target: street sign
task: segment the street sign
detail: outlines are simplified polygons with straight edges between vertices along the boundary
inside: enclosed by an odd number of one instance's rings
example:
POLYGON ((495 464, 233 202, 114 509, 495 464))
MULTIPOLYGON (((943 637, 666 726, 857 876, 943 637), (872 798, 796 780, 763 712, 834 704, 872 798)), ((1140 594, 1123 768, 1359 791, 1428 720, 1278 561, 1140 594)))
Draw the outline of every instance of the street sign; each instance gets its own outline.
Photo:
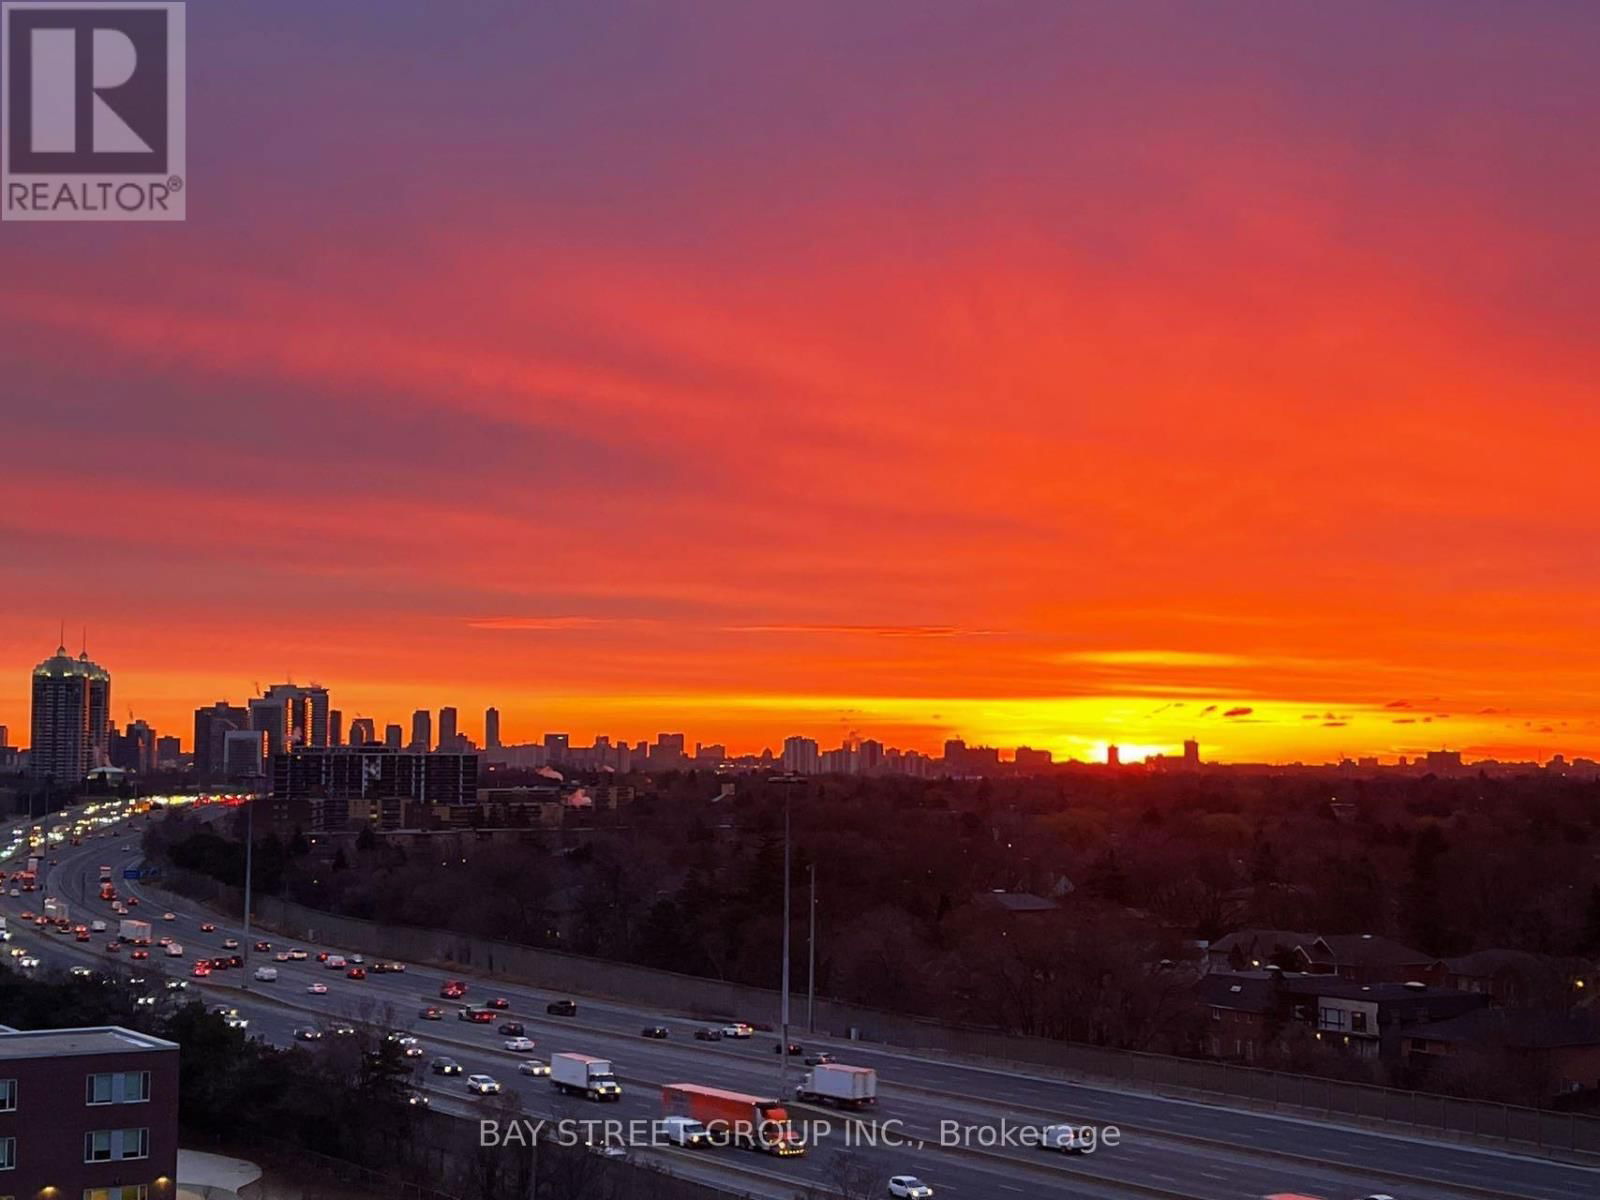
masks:
POLYGON ((125 880, 136 881, 141 878, 141 871, 137 868, 125 868, 122 872, 122 876, 125 880))

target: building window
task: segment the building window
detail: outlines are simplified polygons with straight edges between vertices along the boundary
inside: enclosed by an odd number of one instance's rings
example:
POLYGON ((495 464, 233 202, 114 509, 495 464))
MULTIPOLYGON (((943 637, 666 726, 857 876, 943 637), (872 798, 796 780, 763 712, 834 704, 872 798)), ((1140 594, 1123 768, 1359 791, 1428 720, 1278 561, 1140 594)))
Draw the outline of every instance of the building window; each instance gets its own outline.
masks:
POLYGON ((12 1111, 16 1110, 17 1083, 15 1079, 0 1080, 0 1111, 12 1111))
POLYGON ((1320 1012, 1320 1023, 1322 1028, 1332 1030, 1339 1030, 1343 1028, 1345 1014, 1343 1010, 1331 1007, 1321 1007, 1320 1012))
POLYGON ((1352 1032, 1363 1033, 1367 1031, 1367 1014, 1362 1011, 1353 1011, 1350 1015, 1352 1032))
POLYGON ((7 1170, 14 1169, 16 1165, 16 1138, 12 1137, 0 1138, 0 1170, 7 1170))
POLYGON ((148 1128, 93 1131, 85 1134, 85 1162, 119 1161, 146 1158, 148 1154, 148 1128))
MULTIPOLYGON (((148 1200, 148 1190, 146 1185, 128 1185, 117 1187, 84 1189, 83 1200, 148 1200)), ((0 1200, 12 1200, 8 1197, 0 1200)))
POLYGON ((86 1104, 93 1105, 148 1102, 150 1096, 150 1072, 145 1071, 93 1074, 86 1076, 86 1104))

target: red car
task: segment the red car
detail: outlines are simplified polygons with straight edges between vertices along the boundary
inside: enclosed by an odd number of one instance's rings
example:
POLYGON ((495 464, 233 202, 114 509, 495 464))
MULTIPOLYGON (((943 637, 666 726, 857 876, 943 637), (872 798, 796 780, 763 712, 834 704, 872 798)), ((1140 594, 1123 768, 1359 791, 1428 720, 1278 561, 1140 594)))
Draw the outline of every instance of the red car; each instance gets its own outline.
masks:
POLYGON ((201 932, 208 933, 215 932, 216 928, 214 923, 207 922, 201 924, 199 928, 201 932))
POLYGON ((90 933, 86 930, 75 931, 75 941, 82 942, 87 942, 91 940, 90 933))
POLYGON ((121 949, 121 943, 114 941, 106 943, 105 950, 111 953, 120 953, 121 949))
POLYGON ((150 957, 147 949, 135 949, 131 954, 131 958, 135 960, 146 960, 150 957))
POLYGON ((191 975, 196 978, 205 978, 209 976, 211 972, 210 966, 206 962, 202 961, 194 964, 191 971, 191 975))
POLYGON ((327 951, 321 951, 316 954, 316 961, 320 963, 326 963, 331 953, 327 951))
POLYGON ((346 973, 347 978, 353 980, 363 980, 367 978, 367 973, 364 967, 357 966, 349 968, 346 973))
POLYGON ((442 999, 458 999, 464 996, 467 989, 465 983, 457 980, 448 980, 441 987, 439 994, 442 999))
POLYGON ((486 1002, 486 1006, 491 1009, 504 1010, 510 1008, 510 1003, 508 999, 503 997, 496 997, 486 1002))

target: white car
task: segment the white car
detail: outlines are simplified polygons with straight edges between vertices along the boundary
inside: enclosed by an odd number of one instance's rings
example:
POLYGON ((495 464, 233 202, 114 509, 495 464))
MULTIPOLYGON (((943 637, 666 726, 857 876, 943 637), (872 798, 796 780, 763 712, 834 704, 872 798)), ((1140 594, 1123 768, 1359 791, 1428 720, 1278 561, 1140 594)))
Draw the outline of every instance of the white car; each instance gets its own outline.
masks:
POLYGON ((466 1081, 467 1091, 482 1095, 497 1093, 501 1092, 501 1086, 492 1076, 481 1074, 469 1075, 466 1081))
POLYGON ((551 1073, 548 1063, 540 1060, 528 1060, 521 1063, 518 1069, 522 1074, 532 1076, 547 1076, 551 1073))
POLYGON ((914 1176, 892 1176, 888 1182, 888 1192, 890 1196, 912 1198, 912 1200, 925 1200, 934 1196, 934 1190, 914 1176))
POLYGON ((223 940, 222 944, 222 948, 231 950, 239 948, 239 942, 237 938, 228 937, 223 940))
POLYGON ((504 1044, 508 1051, 524 1052, 533 1050, 536 1045, 535 1041, 525 1036, 509 1038, 504 1044))
POLYGON ((164 912, 162 918, 163 921, 170 922, 177 920, 175 913, 171 912, 164 912))
POLYGON ((308 994, 319 995, 327 994, 328 990, 326 985, 319 983, 313 983, 307 986, 306 991, 308 994))
POLYGON ((188 989, 189 985, 187 980, 177 979, 166 981, 165 986, 167 990, 171 991, 188 989))
POLYGON ((93 972, 88 966, 76 965, 70 968, 70 973, 73 977, 80 978, 87 978, 92 976, 93 972))
POLYGON ((721 1027, 721 1031, 724 1038, 735 1039, 746 1039, 752 1036, 753 1028, 745 1023, 735 1023, 721 1027))
POLYGON ((403 1056, 409 1058, 419 1058, 425 1055, 425 1051, 419 1044, 411 1044, 405 1046, 403 1050, 403 1056))

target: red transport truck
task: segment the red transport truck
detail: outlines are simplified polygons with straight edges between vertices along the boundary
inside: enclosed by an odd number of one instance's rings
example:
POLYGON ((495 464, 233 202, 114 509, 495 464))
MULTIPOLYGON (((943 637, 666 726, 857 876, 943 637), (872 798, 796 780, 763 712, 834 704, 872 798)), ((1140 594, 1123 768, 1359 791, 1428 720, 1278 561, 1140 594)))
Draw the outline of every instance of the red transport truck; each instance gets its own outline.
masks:
POLYGON ((730 1143, 780 1156, 796 1156, 805 1153, 803 1138, 794 1128, 782 1102, 688 1083, 663 1085, 662 1099, 665 1115, 693 1117, 706 1126, 715 1142, 722 1144, 730 1143))

